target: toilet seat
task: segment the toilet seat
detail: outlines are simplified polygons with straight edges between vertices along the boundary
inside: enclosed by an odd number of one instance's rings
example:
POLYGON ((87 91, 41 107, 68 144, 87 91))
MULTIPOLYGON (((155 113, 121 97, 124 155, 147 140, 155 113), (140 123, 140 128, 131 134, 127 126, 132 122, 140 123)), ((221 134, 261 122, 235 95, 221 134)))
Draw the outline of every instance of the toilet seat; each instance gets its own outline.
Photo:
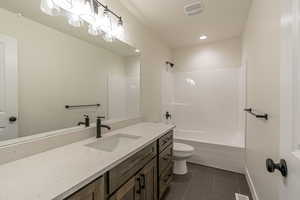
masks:
POLYGON ((194 151, 194 147, 191 146, 186 144, 180 143, 174 143, 173 150, 177 152, 192 152, 194 151))
POLYGON ((188 158, 188 157, 192 156, 192 155, 194 151, 194 147, 191 146, 186 144, 178 143, 174 143, 173 150, 174 154, 174 158, 175 160, 188 158))

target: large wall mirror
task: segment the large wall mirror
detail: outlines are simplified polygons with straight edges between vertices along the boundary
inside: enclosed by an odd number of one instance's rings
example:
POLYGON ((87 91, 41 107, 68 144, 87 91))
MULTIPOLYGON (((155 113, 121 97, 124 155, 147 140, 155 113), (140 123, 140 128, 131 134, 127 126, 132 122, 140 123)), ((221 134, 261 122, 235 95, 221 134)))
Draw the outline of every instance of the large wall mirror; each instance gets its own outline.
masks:
POLYGON ((28 0, 24 1, 14 0, 0 1, 0 111, 0 141, 78 126, 78 122, 83 120, 83 114, 89 115, 91 122, 95 121, 96 116, 104 116, 108 119, 126 119, 140 116, 140 53, 136 48, 120 41, 106 42, 100 37, 91 36, 86 33, 86 27, 76 28, 70 27, 65 20, 59 17, 48 17, 39 10, 40 0, 28 0))

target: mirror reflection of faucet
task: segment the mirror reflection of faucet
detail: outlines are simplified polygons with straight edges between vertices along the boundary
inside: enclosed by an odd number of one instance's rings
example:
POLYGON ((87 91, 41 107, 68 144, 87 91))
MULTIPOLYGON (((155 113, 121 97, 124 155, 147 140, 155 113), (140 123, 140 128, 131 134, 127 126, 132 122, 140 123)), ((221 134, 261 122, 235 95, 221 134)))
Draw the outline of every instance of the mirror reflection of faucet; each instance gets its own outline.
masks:
POLYGON ((172 117, 171 113, 168 111, 167 110, 164 116, 167 122, 168 123, 169 123, 172 117))
POLYGON ((78 126, 83 125, 85 125, 85 127, 89 127, 90 125, 90 119, 88 115, 84 115, 84 120, 86 121, 82 122, 78 122, 77 126, 78 124, 78 126))

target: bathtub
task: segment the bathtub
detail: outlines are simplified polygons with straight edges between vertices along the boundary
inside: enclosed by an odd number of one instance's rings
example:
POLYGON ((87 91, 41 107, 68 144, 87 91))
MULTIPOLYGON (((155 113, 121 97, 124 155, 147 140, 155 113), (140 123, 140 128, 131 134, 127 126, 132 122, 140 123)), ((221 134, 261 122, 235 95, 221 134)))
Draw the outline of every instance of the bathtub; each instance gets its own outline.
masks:
POLYGON ((187 161, 189 162, 222 169, 240 173, 244 173, 244 147, 245 147, 243 134, 236 132, 208 132, 194 131, 180 130, 176 129, 174 133, 175 142, 178 142, 188 144, 195 148, 194 155, 187 161))

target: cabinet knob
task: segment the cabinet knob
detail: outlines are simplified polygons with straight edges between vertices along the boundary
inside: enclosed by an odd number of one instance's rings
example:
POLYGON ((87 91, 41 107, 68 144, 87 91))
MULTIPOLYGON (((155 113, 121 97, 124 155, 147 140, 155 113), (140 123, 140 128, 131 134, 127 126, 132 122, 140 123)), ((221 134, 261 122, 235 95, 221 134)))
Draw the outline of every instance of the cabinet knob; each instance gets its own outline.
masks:
POLYGON ((9 118, 9 122, 12 122, 10 123, 15 122, 17 121, 17 118, 14 116, 12 116, 9 118))

